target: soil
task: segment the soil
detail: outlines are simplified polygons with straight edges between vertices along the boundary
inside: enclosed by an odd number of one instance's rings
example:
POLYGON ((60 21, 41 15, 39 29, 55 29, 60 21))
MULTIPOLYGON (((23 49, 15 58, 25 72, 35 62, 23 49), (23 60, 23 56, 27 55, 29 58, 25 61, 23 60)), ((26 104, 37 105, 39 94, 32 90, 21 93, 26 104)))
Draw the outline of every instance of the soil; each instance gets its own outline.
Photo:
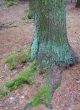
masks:
MULTIPOLYGON (((13 78, 22 68, 11 71, 5 66, 4 61, 5 56, 10 52, 19 48, 20 48, 29 43, 31 43, 32 39, 33 33, 34 24, 33 21, 24 22, 22 19, 22 17, 26 14, 26 10, 28 10, 28 3, 26 2, 22 4, 21 3, 15 6, 14 6, 7 8, 3 6, 0 7, 0 85, 2 85, 8 80, 13 78)), ((61 85, 55 92, 52 100, 53 110, 80 110, 80 64, 77 64, 70 68, 69 68, 63 72, 62 76, 62 80, 61 85)), ((0 110, 23 110, 24 107, 27 101, 34 95, 40 84, 44 81, 43 79, 43 75, 41 75, 41 79, 39 78, 40 79, 39 84, 31 85, 25 85, 25 84, 21 86, 16 90, 10 93, 6 96, 0 99, 0 110)), ((68 3, 67 8, 67 27, 68 37, 70 44, 79 60, 80 60, 80 9, 76 9, 74 3, 68 3)), ((39 105, 39 106, 29 109, 30 110, 49 110, 44 106, 46 105, 39 105)), ((39 76, 35 77, 38 79, 39 76)), ((26 64, 24 67, 25 68, 26 64)))

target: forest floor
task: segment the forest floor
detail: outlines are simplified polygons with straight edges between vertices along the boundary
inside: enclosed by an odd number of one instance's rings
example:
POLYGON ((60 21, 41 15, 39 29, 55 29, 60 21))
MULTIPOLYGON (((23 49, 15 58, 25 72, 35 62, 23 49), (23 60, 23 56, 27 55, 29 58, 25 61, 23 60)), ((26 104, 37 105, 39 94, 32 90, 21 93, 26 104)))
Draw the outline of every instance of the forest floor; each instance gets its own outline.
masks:
MULTIPOLYGON (((0 85, 2 85, 7 81, 13 78, 21 69, 22 68, 18 68, 12 71, 8 70, 5 66, 4 61, 5 56, 10 52, 19 48, 20 48, 29 43, 31 43, 33 34, 33 27, 34 29, 33 23, 34 25, 33 21, 24 22, 22 19, 22 18, 26 13, 27 8, 28 10, 28 4, 26 3, 22 3, 24 4, 20 4, 7 8, 3 6, 0 7, 0 85)), ((72 67, 64 71, 62 75, 62 82, 60 87, 58 88, 54 94, 52 102, 53 106, 53 110, 80 110, 80 64, 77 64, 72 67)), ((25 84, 21 86, 16 90, 10 93, 6 96, 0 99, 0 110, 23 110, 23 108, 28 100, 34 95, 38 87, 38 85, 25 85, 25 84)), ((68 37, 70 44, 71 45, 79 60, 80 60, 80 9, 76 9, 74 5, 75 4, 68 4, 67 7, 67 23, 68 37)), ((36 107, 28 110, 48 110, 44 105, 40 105, 36 107)))

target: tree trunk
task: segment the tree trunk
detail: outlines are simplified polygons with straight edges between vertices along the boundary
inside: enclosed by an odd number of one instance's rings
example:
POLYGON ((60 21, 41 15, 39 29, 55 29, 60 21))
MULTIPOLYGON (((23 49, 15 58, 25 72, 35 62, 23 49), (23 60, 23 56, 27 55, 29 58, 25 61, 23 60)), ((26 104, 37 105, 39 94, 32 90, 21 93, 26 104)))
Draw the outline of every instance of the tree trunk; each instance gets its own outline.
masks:
POLYGON ((79 8, 80 8, 80 0, 77 0, 76 7, 79 8))
POLYGON ((45 66, 50 67, 56 64, 61 65, 73 64, 75 61, 71 48, 68 42, 66 28, 66 17, 65 4, 65 0, 35 0, 35 29, 33 41, 31 49, 31 57, 33 58, 37 58, 37 59, 42 66, 45 66))

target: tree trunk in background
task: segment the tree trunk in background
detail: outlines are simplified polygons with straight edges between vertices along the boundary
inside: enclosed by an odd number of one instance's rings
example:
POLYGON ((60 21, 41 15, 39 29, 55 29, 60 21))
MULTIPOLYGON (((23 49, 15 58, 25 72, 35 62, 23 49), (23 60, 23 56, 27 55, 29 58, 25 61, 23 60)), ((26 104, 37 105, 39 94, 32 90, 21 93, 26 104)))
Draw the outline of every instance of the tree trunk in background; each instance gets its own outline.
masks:
POLYGON ((42 66, 45 66, 50 67, 57 64, 63 65, 72 64, 75 62, 71 48, 68 42, 66 28, 66 17, 65 4, 65 0, 36 0, 34 1, 35 7, 35 29, 33 41, 31 49, 31 57, 33 58, 37 58, 37 59, 42 66))
POLYGON ((34 4, 34 0, 29 0, 29 9, 28 18, 30 19, 34 18, 34 7, 35 9, 34 4))
POLYGON ((77 0, 76 7, 79 8, 80 8, 80 0, 77 0))

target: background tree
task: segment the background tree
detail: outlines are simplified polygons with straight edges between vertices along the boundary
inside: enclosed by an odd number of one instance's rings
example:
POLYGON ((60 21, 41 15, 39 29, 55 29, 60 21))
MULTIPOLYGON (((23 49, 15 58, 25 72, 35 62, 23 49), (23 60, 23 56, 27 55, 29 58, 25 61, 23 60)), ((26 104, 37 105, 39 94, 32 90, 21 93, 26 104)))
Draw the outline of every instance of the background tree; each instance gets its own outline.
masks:
POLYGON ((29 9, 28 18, 30 19, 34 18, 34 9, 35 7, 34 0, 29 0, 29 9))
POLYGON ((79 8, 80 8, 80 0, 77 0, 76 7, 79 8))

